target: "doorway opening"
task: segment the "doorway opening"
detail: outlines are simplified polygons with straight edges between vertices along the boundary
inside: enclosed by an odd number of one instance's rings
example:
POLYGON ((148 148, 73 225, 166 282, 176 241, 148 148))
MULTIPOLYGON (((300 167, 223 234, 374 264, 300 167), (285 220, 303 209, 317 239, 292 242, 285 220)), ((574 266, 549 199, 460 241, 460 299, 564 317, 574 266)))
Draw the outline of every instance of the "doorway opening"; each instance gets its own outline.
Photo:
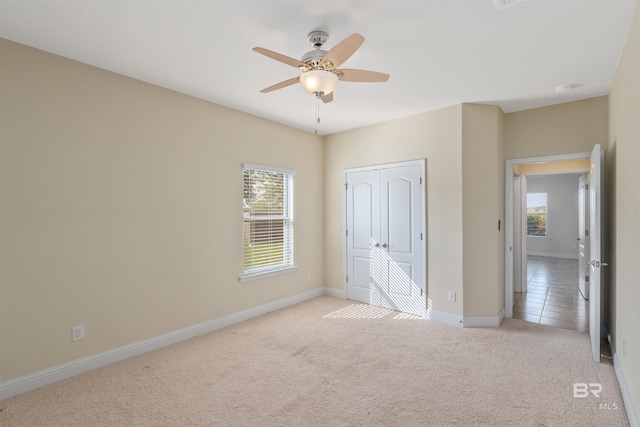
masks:
MULTIPOLYGON (((525 226, 526 220, 525 214, 527 207, 523 201, 527 193, 526 182, 526 173, 532 174, 528 168, 535 169, 537 174, 542 170, 549 174, 556 172, 560 165, 564 166, 562 172, 570 172, 565 164, 588 159, 589 187, 589 240, 590 244, 589 267, 589 332, 594 362, 600 362, 602 337, 604 337, 604 308, 606 281, 605 268, 609 265, 605 261, 607 253, 603 232, 605 221, 603 176, 604 178, 604 152, 597 143, 590 153, 579 153, 563 155, 509 160, 506 162, 505 191, 505 214, 506 218, 505 241, 505 317, 514 317, 514 297, 515 285, 521 280, 520 287, 524 282, 526 292, 527 258, 525 226)), ((572 172, 586 172, 583 166, 572 172)))
POLYGON ((587 172, 573 172, 581 167, 587 171, 590 164, 587 159, 554 165, 547 163, 541 165, 522 165, 515 172, 520 173, 521 201, 515 199, 515 204, 522 205, 521 216, 521 231, 516 232, 522 236, 522 242, 520 250, 523 256, 520 264, 517 259, 515 264, 523 269, 522 274, 514 274, 514 298, 513 317, 533 322, 588 333, 589 321, 589 305, 584 286, 589 277, 584 261, 589 255, 585 237, 580 238, 580 229, 588 234, 588 223, 584 182, 587 177, 587 172), (579 283, 583 283, 583 293, 580 292, 579 283))
POLYGON ((589 303, 579 291, 579 277, 584 275, 579 264, 579 254, 584 252, 579 240, 580 208, 579 183, 589 171, 589 153, 577 153, 567 155, 509 160, 507 164, 506 217, 513 221, 506 221, 507 247, 505 269, 505 316, 583 332, 589 331, 589 303))

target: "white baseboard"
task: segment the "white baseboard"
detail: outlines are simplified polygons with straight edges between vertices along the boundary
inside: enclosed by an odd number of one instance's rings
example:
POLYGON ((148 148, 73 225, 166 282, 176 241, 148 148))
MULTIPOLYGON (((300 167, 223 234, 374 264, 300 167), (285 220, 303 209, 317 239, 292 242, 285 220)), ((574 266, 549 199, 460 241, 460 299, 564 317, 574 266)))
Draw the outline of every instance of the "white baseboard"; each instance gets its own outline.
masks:
POLYGON ((565 253, 543 252, 533 251, 529 251, 528 250, 527 255, 534 256, 538 256, 555 258, 572 259, 578 260, 578 254, 572 253, 565 253))
POLYGON ((346 299, 346 292, 343 290, 333 288, 329 288, 325 287, 324 290, 324 294, 330 296, 342 299, 346 299))
POLYGON ((236 313, 145 340, 73 361, 21 377, 0 383, 0 401, 95 369, 139 355, 237 323, 311 299, 324 294, 326 288, 318 288, 313 290, 236 313))
POLYGON ((625 407, 629 421, 631 427, 640 427, 640 420, 633 405, 631 398, 624 375, 622 371, 617 353, 614 353, 614 368, 622 394, 625 407))
POLYGON ((435 311, 428 308, 427 310, 426 317, 431 320, 450 325, 459 327, 463 327, 463 318, 459 316, 449 314, 435 311))
POLYGON ((503 308, 497 316, 464 316, 463 321, 463 327, 485 328, 492 327, 499 327, 504 319, 504 310, 503 308))

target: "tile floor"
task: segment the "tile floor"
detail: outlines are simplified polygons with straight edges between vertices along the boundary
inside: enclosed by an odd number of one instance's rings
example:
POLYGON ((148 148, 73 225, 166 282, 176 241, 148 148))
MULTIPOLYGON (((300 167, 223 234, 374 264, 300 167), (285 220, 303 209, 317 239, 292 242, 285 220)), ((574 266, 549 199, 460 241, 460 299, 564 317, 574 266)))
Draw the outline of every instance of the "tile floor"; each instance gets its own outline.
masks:
POLYGON ((527 268, 528 284, 526 293, 515 293, 514 298, 513 317, 532 322, 539 323, 582 332, 588 332, 589 324, 589 302, 583 298, 578 289, 578 260, 533 256, 529 256, 527 268))

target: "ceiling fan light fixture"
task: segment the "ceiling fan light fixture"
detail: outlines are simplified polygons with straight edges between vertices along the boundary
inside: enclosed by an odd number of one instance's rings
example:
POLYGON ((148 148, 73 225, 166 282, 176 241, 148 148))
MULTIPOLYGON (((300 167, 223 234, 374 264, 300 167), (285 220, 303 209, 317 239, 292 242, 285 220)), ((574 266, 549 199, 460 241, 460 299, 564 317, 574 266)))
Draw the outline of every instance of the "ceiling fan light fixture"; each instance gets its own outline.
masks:
POLYGON ((329 71, 316 69, 305 72, 301 75, 299 80, 302 87, 306 92, 313 95, 317 94, 321 94, 322 96, 330 94, 335 88, 339 79, 337 75, 329 71))

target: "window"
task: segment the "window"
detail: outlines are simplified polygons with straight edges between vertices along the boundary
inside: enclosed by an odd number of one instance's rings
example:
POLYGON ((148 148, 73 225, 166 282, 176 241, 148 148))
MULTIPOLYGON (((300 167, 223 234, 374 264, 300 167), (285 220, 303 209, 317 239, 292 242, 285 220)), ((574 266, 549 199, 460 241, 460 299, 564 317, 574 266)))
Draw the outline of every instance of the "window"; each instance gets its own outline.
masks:
POLYGON ((244 164, 244 207, 243 211, 244 225, 244 280, 248 277, 282 270, 293 267, 293 235, 294 231, 293 222, 293 180, 294 172, 266 167, 244 164))
POLYGON ((548 237, 547 220, 548 209, 547 200, 547 192, 537 192, 533 193, 527 193, 527 237, 548 237))

